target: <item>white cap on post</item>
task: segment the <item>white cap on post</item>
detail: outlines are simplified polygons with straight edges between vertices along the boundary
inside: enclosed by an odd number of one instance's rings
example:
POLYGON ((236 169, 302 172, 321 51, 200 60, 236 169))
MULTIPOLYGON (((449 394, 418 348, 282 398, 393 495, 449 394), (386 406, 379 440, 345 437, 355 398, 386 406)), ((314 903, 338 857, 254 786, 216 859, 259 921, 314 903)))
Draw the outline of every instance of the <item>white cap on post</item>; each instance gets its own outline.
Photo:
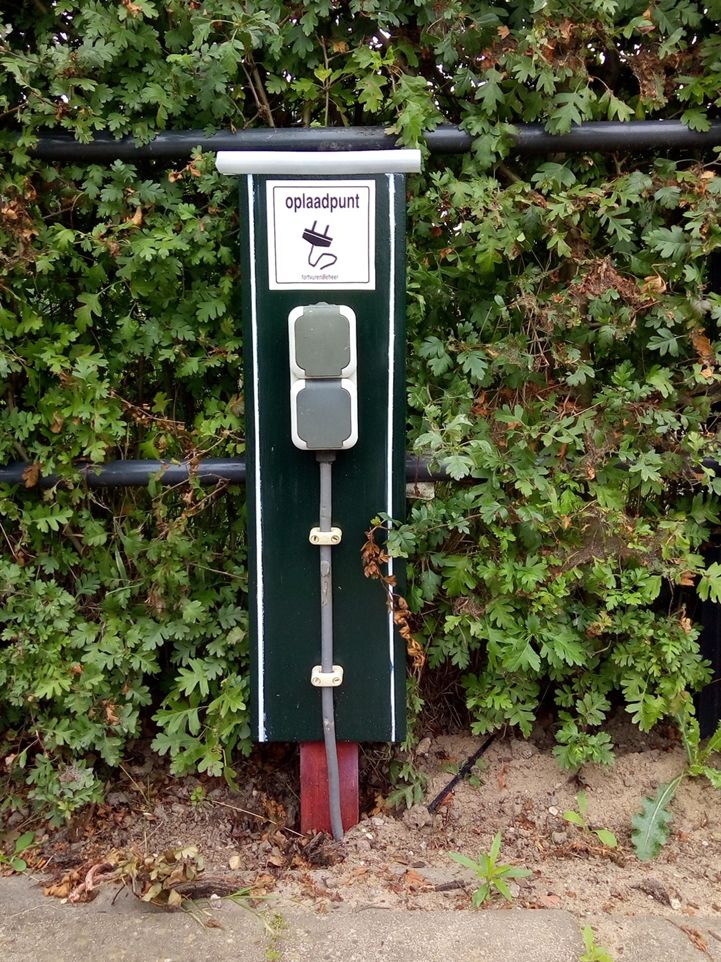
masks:
POLYGON ((421 152, 417 149, 382 150, 313 152, 309 151, 218 151, 215 165, 220 173, 230 175, 253 174, 276 174, 300 176, 328 174, 332 175, 414 173, 421 172, 421 152))

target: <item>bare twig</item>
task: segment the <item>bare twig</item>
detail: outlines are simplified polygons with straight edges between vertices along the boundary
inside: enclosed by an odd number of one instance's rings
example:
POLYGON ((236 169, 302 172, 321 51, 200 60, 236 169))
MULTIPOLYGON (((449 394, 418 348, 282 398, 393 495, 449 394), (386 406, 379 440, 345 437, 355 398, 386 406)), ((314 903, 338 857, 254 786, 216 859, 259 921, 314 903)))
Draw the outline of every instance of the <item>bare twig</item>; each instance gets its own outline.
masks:
POLYGON ((63 533, 72 544, 78 554, 79 558, 83 558, 84 545, 79 535, 72 531, 69 525, 64 528, 63 533))
POLYGON ((267 816, 259 814, 235 805, 215 799, 207 799, 212 804, 227 808, 236 812, 250 816, 260 820, 269 822, 298 837, 303 837, 302 833, 297 832, 291 829, 277 821, 267 816))
POLYGON ((265 87, 257 66, 254 66, 252 72, 253 79, 262 105, 262 110, 270 127, 276 127, 272 111, 265 87))

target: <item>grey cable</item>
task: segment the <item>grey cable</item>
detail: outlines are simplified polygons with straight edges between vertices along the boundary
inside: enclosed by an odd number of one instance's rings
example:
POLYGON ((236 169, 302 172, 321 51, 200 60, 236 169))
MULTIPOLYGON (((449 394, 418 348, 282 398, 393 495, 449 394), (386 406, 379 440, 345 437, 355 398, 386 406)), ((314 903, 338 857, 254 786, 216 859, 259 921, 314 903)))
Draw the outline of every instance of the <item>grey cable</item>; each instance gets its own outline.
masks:
MULTIPOLYGON (((343 836, 343 830, 340 799, 340 781, 335 727, 334 696, 332 687, 324 687, 321 691, 324 739, 327 763, 329 808, 333 839, 340 840, 343 836)), ((321 624, 321 668, 323 672, 332 672, 333 666, 332 555, 331 545, 320 546, 321 624)), ((335 459, 334 452, 318 452, 316 456, 320 467, 320 490, 319 531, 326 532, 331 531, 332 513, 332 463, 335 459)))

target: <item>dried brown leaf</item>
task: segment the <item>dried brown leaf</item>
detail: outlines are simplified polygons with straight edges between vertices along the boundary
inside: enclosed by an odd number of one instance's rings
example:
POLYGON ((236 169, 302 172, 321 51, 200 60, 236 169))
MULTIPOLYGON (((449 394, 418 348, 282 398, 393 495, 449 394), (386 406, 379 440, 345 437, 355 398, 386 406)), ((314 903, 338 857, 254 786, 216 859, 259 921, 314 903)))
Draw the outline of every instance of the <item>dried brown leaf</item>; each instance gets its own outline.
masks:
POLYGON ((678 924, 677 927, 686 934, 693 946, 699 951, 711 958, 707 942, 702 933, 698 930, 689 926, 678 924))
POLYGON ((169 907, 174 908, 179 907, 182 903, 182 897, 180 893, 176 890, 172 890, 168 895, 167 904, 169 907))
POLYGON ((665 280, 658 275, 652 275, 644 278, 644 281, 641 287, 642 291, 646 294, 654 295, 658 295, 662 294, 666 291, 667 287, 665 280))
POLYGON ((63 899, 68 897, 74 886, 73 880, 68 875, 59 882, 47 886, 43 888, 43 893, 45 896, 63 899))
POLYGON ((689 335, 693 346, 700 359, 705 365, 710 366, 714 363, 715 356, 712 344, 705 332, 699 329, 694 329, 689 335))
POLYGON ((40 475, 41 466, 39 462, 34 462, 24 469, 22 475, 23 483, 26 488, 31 488, 37 485, 40 475))
POLYGON ((404 873, 403 880, 406 886, 412 891, 431 891, 435 886, 413 869, 410 868, 404 873))

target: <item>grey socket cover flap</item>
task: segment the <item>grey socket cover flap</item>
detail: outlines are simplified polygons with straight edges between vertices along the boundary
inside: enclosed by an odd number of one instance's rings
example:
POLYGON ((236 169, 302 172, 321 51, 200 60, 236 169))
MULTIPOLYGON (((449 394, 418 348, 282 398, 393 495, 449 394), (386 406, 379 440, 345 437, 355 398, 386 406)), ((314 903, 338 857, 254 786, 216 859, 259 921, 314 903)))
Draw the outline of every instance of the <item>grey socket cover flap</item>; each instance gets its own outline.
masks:
POLYGON ((296 362, 308 378, 321 377, 340 377, 342 371, 350 364, 350 325, 346 316, 341 313, 336 305, 324 304, 307 306, 295 323, 295 344, 296 362))
POLYGON ((297 394, 297 428, 298 434, 311 450, 340 450, 352 431, 351 399, 347 390, 341 386, 340 378, 327 380, 311 381, 297 394))

